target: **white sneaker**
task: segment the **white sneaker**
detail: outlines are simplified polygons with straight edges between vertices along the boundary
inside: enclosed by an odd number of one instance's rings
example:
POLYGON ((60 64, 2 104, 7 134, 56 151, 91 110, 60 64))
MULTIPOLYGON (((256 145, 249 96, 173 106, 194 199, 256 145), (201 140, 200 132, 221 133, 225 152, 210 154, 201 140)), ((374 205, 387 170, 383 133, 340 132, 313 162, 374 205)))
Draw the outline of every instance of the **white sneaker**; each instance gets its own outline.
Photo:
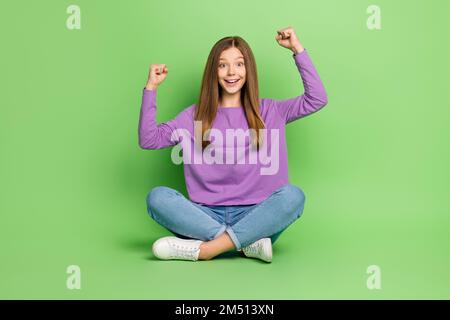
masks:
POLYGON ((267 262, 271 262, 272 260, 272 247, 271 238, 262 238, 251 244, 247 246, 242 248, 242 252, 248 257, 257 258, 267 262))
POLYGON ((168 236, 159 239, 154 242, 152 246, 152 251, 155 256, 160 259, 165 260, 177 259, 180 260, 188 260, 197 261, 200 251, 200 244, 204 241, 192 239, 184 239, 178 238, 174 236, 168 236))

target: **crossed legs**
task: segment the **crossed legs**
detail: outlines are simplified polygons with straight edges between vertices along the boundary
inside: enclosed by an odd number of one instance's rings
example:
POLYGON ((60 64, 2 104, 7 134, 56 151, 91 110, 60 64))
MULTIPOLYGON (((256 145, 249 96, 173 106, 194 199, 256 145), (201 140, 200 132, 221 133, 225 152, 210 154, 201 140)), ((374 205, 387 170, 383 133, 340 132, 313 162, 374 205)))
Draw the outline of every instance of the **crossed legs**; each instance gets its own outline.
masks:
POLYGON ((240 250, 244 247, 264 237, 276 237, 292 223, 301 216, 304 207, 305 197, 301 189, 291 184, 287 184, 273 192, 268 198, 257 205, 232 226, 222 224, 208 214, 178 191, 169 187, 161 186, 153 188, 147 196, 147 206, 149 215, 158 223, 173 232, 189 238, 201 240, 199 260, 208 260, 222 253, 232 250, 240 250))

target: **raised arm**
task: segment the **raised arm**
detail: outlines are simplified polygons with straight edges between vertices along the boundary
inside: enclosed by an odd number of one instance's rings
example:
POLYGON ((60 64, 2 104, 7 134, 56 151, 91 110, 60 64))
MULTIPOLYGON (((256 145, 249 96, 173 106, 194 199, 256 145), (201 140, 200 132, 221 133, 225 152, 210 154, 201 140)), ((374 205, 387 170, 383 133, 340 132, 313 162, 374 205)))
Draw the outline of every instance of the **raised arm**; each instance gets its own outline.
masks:
POLYGON ((177 128, 180 116, 180 115, 173 119, 157 125, 156 116, 156 101, 157 89, 150 89, 144 88, 143 92, 138 131, 139 141, 139 146, 144 149, 160 149, 174 145, 178 143, 178 137, 172 141, 171 138, 172 132, 177 128))
POLYGON ((282 33, 277 36, 277 40, 281 46, 286 47, 292 50, 294 54, 292 55, 302 80, 304 89, 304 93, 293 98, 282 100, 272 100, 275 108, 286 123, 288 123, 300 118, 304 117, 317 111, 323 107, 328 103, 327 93, 315 67, 312 62, 307 51, 300 43, 292 28, 282 29, 282 33))

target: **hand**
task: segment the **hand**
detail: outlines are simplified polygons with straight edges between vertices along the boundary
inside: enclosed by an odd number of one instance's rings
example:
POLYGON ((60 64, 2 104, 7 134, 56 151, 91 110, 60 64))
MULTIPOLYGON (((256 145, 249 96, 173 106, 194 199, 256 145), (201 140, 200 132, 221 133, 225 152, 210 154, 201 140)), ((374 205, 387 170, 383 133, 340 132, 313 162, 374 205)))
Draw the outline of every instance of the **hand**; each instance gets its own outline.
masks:
POLYGON ((153 90, 157 88, 165 79, 168 73, 168 69, 165 64, 151 64, 147 83, 146 88, 150 90, 153 90))
POLYGON ((279 45, 288 49, 292 50, 294 54, 300 53, 300 52, 304 51, 304 49, 295 33, 294 29, 292 27, 289 27, 278 30, 277 33, 278 33, 275 39, 276 39, 279 45))

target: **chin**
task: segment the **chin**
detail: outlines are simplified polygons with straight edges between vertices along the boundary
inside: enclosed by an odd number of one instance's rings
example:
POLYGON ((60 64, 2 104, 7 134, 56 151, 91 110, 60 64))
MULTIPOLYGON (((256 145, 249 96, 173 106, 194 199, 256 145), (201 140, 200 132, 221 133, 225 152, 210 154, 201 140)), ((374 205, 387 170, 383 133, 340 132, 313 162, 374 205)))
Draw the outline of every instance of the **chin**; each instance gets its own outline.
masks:
POLYGON ((222 90, 230 94, 232 94, 238 92, 242 89, 243 86, 242 85, 238 87, 234 88, 229 88, 226 86, 222 85, 222 90))
POLYGON ((227 93, 231 95, 232 94, 234 94, 240 91, 241 91, 240 87, 239 89, 233 90, 234 91, 225 90, 227 93))

